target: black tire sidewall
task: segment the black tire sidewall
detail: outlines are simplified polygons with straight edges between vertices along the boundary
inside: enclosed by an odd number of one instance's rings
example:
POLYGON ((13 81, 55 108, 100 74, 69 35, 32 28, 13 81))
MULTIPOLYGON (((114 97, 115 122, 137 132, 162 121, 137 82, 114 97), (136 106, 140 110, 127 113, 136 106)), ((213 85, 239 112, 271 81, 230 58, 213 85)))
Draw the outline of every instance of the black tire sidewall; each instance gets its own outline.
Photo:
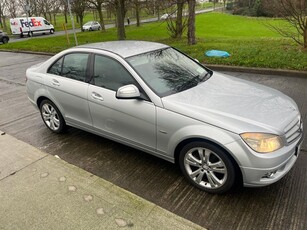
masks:
POLYGON ((57 107, 54 103, 47 99, 46 99, 41 102, 39 107, 41 116, 43 120, 43 121, 50 131, 51 130, 53 132, 57 133, 61 133, 65 130, 66 124, 64 119, 61 113, 57 107), (60 124, 59 128, 56 130, 52 130, 46 123, 43 117, 42 110, 42 108, 44 104, 48 104, 52 106, 56 111, 58 115, 60 124))
POLYGON ((198 188, 209 193, 220 194, 222 194, 228 192, 234 186, 236 178, 236 173, 234 164, 226 152, 219 147, 213 144, 205 142, 199 141, 195 142, 192 142, 184 146, 180 152, 179 159, 179 165, 181 170, 183 174, 188 180, 191 183, 198 188), (216 189, 212 189, 203 187, 194 182, 190 177, 186 171, 184 164, 184 158, 187 152, 191 149, 197 147, 201 147, 206 148, 211 150, 219 156, 224 163, 227 169, 227 178, 225 183, 220 187, 216 189))

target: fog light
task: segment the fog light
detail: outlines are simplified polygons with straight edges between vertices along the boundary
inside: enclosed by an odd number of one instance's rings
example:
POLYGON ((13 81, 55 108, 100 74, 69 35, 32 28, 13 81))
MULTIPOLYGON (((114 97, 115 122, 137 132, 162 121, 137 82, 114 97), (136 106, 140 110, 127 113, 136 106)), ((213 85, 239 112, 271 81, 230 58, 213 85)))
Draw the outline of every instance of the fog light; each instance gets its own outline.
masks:
POLYGON ((272 178, 276 173, 276 171, 272 171, 274 172, 269 172, 265 174, 262 178, 272 178))

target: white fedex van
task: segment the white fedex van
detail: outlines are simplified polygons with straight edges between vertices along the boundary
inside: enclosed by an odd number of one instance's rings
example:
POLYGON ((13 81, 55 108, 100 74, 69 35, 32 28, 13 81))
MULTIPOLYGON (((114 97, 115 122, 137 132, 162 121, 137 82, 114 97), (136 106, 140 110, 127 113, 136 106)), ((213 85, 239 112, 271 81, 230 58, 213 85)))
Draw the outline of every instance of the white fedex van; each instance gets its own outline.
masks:
POLYGON ((54 26, 47 21, 47 20, 42 17, 23 17, 19 18, 16 18, 10 19, 10 25, 11 31, 13 35, 20 35, 22 38, 25 34, 29 36, 33 35, 33 33, 44 33, 48 32, 51 34, 55 33, 54 32, 54 26))

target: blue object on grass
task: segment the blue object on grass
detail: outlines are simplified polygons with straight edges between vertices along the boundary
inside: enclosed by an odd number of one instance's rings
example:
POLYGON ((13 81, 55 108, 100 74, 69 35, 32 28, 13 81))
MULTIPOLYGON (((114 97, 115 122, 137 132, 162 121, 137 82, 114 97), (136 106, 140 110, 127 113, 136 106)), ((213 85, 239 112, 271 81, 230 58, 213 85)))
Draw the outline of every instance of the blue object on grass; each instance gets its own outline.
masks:
POLYGON ((209 57, 230 57, 230 54, 228 52, 219 50, 210 50, 206 52, 205 55, 209 57))

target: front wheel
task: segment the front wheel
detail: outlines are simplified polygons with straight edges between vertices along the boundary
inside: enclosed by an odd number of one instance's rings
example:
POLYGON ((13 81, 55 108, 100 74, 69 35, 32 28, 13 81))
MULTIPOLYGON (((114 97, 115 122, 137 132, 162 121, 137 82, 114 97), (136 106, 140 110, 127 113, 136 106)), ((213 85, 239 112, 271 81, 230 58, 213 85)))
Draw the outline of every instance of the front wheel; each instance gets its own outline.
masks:
POLYGON ((4 37, 2 40, 3 44, 7 44, 9 40, 8 38, 4 37))
POLYGON ((188 144, 181 150, 179 158, 179 162, 181 170, 186 178, 195 186, 207 192, 219 194, 224 193, 230 190, 233 186, 235 182, 235 168, 233 163, 224 151, 216 146, 212 144, 204 142, 192 142, 188 144))
POLYGON ((54 29, 50 29, 50 34, 54 34, 54 29))
POLYGON ((60 133, 63 132, 66 126, 65 121, 62 115, 56 106, 50 100, 46 99, 47 100, 43 100, 40 105, 40 110, 41 116, 46 126, 52 131, 56 133, 60 133))

